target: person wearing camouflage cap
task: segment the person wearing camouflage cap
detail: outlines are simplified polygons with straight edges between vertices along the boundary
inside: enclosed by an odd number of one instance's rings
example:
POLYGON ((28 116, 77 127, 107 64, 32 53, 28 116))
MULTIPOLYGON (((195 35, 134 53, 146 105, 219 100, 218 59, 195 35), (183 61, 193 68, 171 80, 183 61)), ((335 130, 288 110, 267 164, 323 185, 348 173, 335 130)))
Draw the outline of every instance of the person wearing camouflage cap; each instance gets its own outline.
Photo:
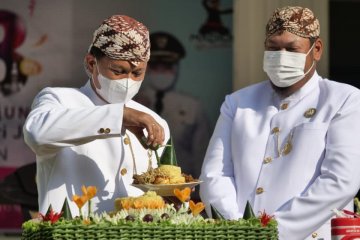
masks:
POLYGON ((123 15, 114 15, 104 20, 95 31, 87 53, 84 59, 84 66, 89 79, 85 85, 79 89, 73 88, 45 88, 36 97, 24 126, 24 135, 25 141, 37 156, 37 180, 39 199, 39 211, 44 215, 51 204, 55 212, 60 212, 66 198, 74 217, 79 213, 76 204, 71 204, 72 196, 81 193, 82 185, 97 187, 97 196, 92 200, 94 212, 112 211, 114 207, 114 200, 119 197, 141 195, 142 191, 130 185, 133 181, 132 176, 138 172, 145 172, 148 168, 149 160, 152 167, 156 167, 157 162, 154 156, 148 156, 148 148, 152 148, 169 141, 169 129, 166 121, 153 111, 146 107, 132 100, 137 93, 144 79, 148 61, 150 57, 150 42, 148 29, 140 22, 130 17, 123 15))
MULTIPOLYGON (((353 199, 360 187, 359 163, 360 151, 357 138, 360 134, 360 127, 357 123, 360 119, 360 92, 357 88, 321 77, 316 70, 316 66, 322 55, 323 43, 320 37, 320 23, 310 9, 298 6, 286 6, 275 10, 266 25, 263 69, 270 79, 242 89, 227 96, 221 108, 221 113, 208 148, 202 169, 200 192, 203 201, 208 207, 212 205, 226 218, 235 219, 242 218, 247 201, 252 206, 255 213, 264 211, 277 220, 280 240, 299 239, 331 239, 330 220, 333 216, 333 209, 353 209, 353 199)), ((206 213, 211 214, 210 207, 206 213)))

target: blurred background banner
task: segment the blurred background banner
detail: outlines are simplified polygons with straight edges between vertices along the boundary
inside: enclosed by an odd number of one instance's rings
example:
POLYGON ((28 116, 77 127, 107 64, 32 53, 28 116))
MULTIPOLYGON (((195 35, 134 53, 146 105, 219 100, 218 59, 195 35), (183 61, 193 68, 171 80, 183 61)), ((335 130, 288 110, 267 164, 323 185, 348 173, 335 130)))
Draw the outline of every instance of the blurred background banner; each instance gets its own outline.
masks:
POLYGON ((37 211, 37 194, 35 180, 35 156, 23 141, 22 128, 34 97, 39 90, 54 83, 61 85, 63 80, 70 79, 69 65, 72 38, 71 33, 71 5, 60 2, 52 2, 41 0, 34 1, 11 0, 2 0, 0 4, 0 230, 8 232, 14 232, 19 231, 22 221, 30 217, 29 210, 37 211))
POLYGON ((186 172, 198 177, 208 141, 219 113, 219 108, 226 94, 231 93, 232 83, 232 12, 233 0, 121 0, 117 1, 73 0, 56 1, 36 0, 1 0, 0 5, 0 230, 4 232, 18 232, 22 222, 30 217, 30 213, 37 211, 37 196, 35 180, 35 156, 23 141, 22 128, 34 97, 43 88, 48 86, 65 87, 80 87, 88 80, 83 68, 83 60, 92 38, 92 34, 102 20, 114 14, 128 15, 144 23, 154 35, 154 55, 158 56, 153 62, 151 72, 164 80, 156 83, 150 76, 145 78, 142 91, 137 100, 158 112, 168 121, 174 140, 179 163, 186 172), (164 60, 164 54, 177 55, 170 61, 164 60), (155 95, 161 96, 162 103, 155 103, 155 95), (166 37, 156 37, 159 32, 165 33, 166 37), (146 97, 145 91, 152 91, 152 95, 146 97), (173 48, 174 41, 178 45, 173 48), (179 53, 179 45, 183 53, 179 53))
POLYGON ((71 49, 71 7, 61 3, 48 3, 48 1, 39 1, 3 0, 0 5, 0 179, 2 179, 19 167, 34 162, 34 155, 23 142, 22 127, 29 110, 33 98, 40 89, 53 83, 61 85, 62 81, 71 77, 69 73, 70 66, 69 62, 71 49), (56 8, 56 12, 48 10, 56 8))

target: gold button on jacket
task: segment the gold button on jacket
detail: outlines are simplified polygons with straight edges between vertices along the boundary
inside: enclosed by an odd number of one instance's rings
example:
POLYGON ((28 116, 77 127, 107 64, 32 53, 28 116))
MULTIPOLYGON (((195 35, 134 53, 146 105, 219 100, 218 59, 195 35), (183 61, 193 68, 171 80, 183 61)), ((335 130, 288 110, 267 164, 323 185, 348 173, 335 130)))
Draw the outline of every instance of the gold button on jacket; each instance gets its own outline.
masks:
POLYGON ((123 177, 127 172, 127 169, 126 168, 122 168, 120 172, 123 177))
POLYGON ((267 164, 272 162, 272 158, 270 157, 266 157, 263 161, 264 164, 267 164))
POLYGON ((281 103, 280 109, 282 110, 286 110, 288 108, 289 104, 287 103, 283 103, 282 105, 281 103))
POLYGON ((112 131, 108 128, 101 128, 97 131, 102 134, 106 133, 107 134, 111 132, 112 131))
POLYGON ((124 144, 128 145, 129 143, 130 145, 130 139, 126 137, 125 139, 124 137, 124 144))
POLYGON ((260 194, 264 192, 264 189, 262 187, 258 187, 256 190, 256 194, 260 194))
POLYGON ((304 116, 305 118, 309 118, 313 117, 316 113, 316 109, 314 108, 309 108, 309 109, 305 111, 304 116))
POLYGON ((279 127, 274 127, 271 132, 274 134, 279 132, 280 131, 279 127))

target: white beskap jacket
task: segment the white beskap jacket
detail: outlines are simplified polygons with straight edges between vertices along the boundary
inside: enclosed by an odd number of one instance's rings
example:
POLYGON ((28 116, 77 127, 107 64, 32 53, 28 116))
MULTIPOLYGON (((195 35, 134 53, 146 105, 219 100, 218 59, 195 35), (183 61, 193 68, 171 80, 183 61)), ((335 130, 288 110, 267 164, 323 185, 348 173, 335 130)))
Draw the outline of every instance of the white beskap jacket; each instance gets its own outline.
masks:
MULTIPOLYGON (((92 185, 97 187, 98 193, 92 201, 94 212, 113 211, 115 198, 129 195, 134 196, 142 194, 142 191, 130 185, 133 181, 134 165, 130 145, 124 143, 124 139, 129 136, 135 157, 137 173, 145 172, 149 165, 148 151, 143 148, 135 136, 122 128, 123 111, 124 103, 106 104, 95 94, 89 82, 80 89, 70 88, 46 88, 37 95, 33 103, 31 111, 24 125, 24 133, 25 141, 36 154, 37 166, 37 182, 39 198, 39 211, 45 214, 50 204, 56 212, 60 212, 65 199, 67 197, 73 216, 78 215, 79 211, 72 199, 73 194, 82 195, 81 189, 82 185, 88 186, 92 185)), ((169 137, 169 129, 167 123, 155 113, 149 109, 131 100, 125 106, 151 114, 163 127, 165 131, 165 144, 169 137)), ((156 167, 156 157, 152 156, 152 166, 156 167)), ((86 204, 83 208, 84 215, 88 213, 86 204)))
POLYGON ((272 89, 269 80, 246 88, 227 96, 221 108, 221 113, 208 148, 202 170, 200 190, 202 199, 207 206, 207 212, 210 213, 210 203, 227 218, 234 219, 241 218, 248 200, 256 214, 264 210, 278 221, 281 240, 310 239, 331 239, 330 219, 333 215, 332 208, 352 210, 353 198, 360 186, 360 143, 358 139, 360 135, 360 91, 351 86, 324 79, 315 73, 311 79, 298 91, 285 99, 280 99, 272 89))

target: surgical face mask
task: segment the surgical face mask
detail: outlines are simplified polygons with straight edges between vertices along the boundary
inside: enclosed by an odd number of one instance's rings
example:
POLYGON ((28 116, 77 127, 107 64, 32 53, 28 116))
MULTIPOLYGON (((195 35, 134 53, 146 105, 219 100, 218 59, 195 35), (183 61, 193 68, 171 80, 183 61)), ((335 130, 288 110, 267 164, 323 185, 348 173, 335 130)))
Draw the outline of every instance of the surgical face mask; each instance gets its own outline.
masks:
POLYGON ((101 87, 100 89, 96 88, 97 93, 104 99, 109 103, 126 103, 134 97, 138 92, 142 83, 142 80, 136 81, 132 80, 131 78, 115 79, 111 79, 107 78, 101 74, 98 69, 99 74, 98 79, 99 83, 101 87))
POLYGON ((170 73, 162 73, 150 72, 146 75, 146 79, 152 88, 158 91, 164 91, 168 90, 173 87, 175 83, 176 77, 174 74, 170 73))
POLYGON ((284 51, 264 51, 263 69, 267 74, 273 84, 278 87, 287 87, 291 86, 302 79, 305 75, 309 73, 313 66, 315 61, 313 61, 312 65, 306 73, 304 73, 304 69, 307 56, 313 48, 314 44, 307 53, 300 53, 284 51))

